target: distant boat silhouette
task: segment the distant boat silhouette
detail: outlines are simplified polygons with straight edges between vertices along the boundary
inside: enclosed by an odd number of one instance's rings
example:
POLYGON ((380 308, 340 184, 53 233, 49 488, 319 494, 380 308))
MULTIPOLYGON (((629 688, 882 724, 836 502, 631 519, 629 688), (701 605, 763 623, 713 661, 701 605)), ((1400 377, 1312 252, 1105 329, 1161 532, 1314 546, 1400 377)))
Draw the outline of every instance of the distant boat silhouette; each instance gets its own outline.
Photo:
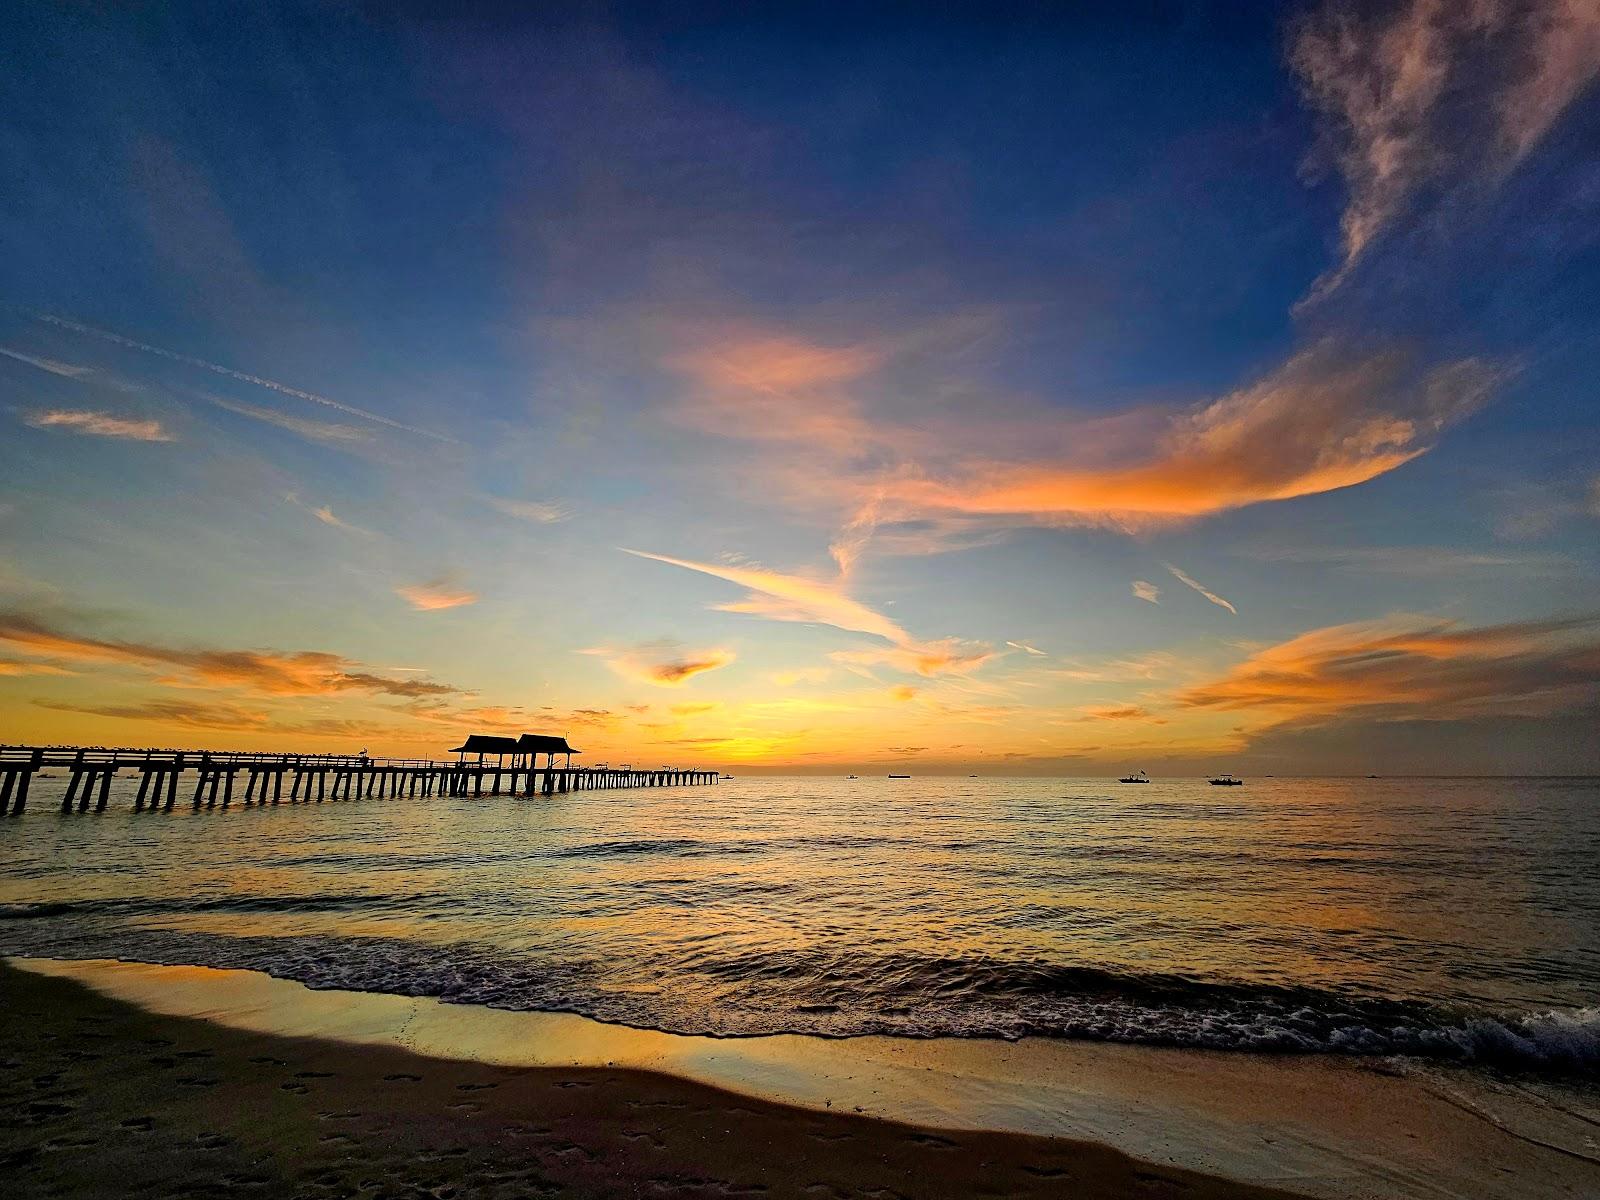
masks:
POLYGON ((1119 782, 1125 784, 1146 784, 1152 782, 1145 771, 1141 770, 1136 773, 1118 778, 1119 782))
POLYGON ((1242 786, 1244 781, 1230 774, 1225 774, 1209 779, 1210 785, 1219 786, 1242 786))
POLYGON ((851 774, 846 776, 846 780, 854 780, 858 778, 855 774, 851 774))
POLYGON ((725 780, 732 779, 735 777, 730 774, 724 774, 720 777, 725 780))
POLYGON ((912 777, 908 774, 896 774, 890 773, 887 778, 894 779, 908 779, 912 777))

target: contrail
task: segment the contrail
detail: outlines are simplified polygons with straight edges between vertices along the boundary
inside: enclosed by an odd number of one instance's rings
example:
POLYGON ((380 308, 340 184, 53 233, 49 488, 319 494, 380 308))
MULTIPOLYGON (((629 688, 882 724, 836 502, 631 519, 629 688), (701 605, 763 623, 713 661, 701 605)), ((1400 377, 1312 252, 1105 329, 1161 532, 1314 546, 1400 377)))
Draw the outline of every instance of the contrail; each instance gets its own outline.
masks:
POLYGON ((1197 592, 1210 602, 1237 615, 1237 609, 1232 603, 1208 589, 1179 568, 1169 563, 1164 563, 1169 572, 1181 582, 1197 592))
POLYGON ((343 413, 401 431, 451 444, 459 444, 456 439, 431 431, 411 426, 321 395, 143 342, 54 315, 36 312, 32 314, 37 320, 62 328, 255 385, 292 397, 334 409, 343 413))

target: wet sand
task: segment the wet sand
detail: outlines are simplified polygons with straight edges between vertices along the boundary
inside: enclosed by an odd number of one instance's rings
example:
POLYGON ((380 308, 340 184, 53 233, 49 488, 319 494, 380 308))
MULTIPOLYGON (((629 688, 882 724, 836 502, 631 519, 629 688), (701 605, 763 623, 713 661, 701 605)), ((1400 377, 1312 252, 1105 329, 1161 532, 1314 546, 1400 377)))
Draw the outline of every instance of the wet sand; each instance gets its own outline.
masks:
MULTIPOLYGON (((715 1039, 609 1025, 573 1014, 510 1011, 378 993, 310 989, 256 972, 98 960, 11 959, 0 980, 9 1073, 25 1103, 5 1153, 81 1173, 83 1155, 48 1158, 88 1137, 81 1151, 187 1112, 177 1145, 218 1151, 220 1137, 293 1166, 272 1177, 302 1194, 317 1171, 352 1194, 403 1194, 416 1170, 461 1196, 531 1188, 535 1176, 572 1194, 931 1195, 1299 1195, 1328 1200, 1471 1197, 1475 1200, 1553 1200, 1600 1195, 1600 1092, 1582 1081, 1490 1076, 1392 1061, 1221 1053, 1058 1040, 767 1037, 715 1039)), ((158 1195, 179 1185, 164 1174, 145 1190, 158 1195)))
POLYGON ((74 981, 0 966, 0 1169, 7 1196, 381 1197, 678 1196, 910 1197, 1061 1196, 1092 1198, 1262 1198, 1290 1195, 1137 1160, 1101 1145, 1020 1134, 941 1130, 761 1101, 668 1075, 626 1069, 523 1067, 429 1057, 390 1046, 258 1033, 202 1019, 158 1014, 106 997, 74 981))

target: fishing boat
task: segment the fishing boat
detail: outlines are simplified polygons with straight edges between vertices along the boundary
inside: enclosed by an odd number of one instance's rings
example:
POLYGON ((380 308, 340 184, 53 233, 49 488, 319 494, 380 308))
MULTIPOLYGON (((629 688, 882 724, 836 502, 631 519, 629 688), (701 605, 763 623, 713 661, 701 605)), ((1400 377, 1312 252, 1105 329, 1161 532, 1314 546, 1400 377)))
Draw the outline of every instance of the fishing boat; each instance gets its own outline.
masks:
POLYGON ((734 778, 734 776, 730 774, 723 774, 720 779, 726 780, 730 780, 734 778))
POLYGON ((1209 783, 1214 786, 1242 786, 1244 781, 1230 774, 1224 774, 1209 779, 1209 783))
POLYGON ((887 778, 894 779, 908 779, 912 777, 908 774, 898 774, 890 773, 887 778))
POLYGON ((1146 772, 1141 770, 1136 773, 1124 776, 1119 778, 1119 782, 1125 784, 1149 784, 1151 781, 1146 772))

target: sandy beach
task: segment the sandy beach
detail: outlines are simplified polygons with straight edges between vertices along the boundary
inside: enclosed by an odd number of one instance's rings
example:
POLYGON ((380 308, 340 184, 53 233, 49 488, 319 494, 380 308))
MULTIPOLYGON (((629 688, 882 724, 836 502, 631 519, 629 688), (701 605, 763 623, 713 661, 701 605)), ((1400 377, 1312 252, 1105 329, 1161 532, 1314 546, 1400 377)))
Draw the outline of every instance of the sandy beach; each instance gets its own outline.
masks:
POLYGON ((1276 1058, 1041 1041, 775 1038, 705 1039, 606 1025, 571 1014, 511 1012, 410 997, 307 988, 255 972, 147 964, 14 959, 3 967, 7 1092, 23 1096, 5 1130, 4 1159, 32 1195, 100 1195, 115 1182, 132 1194, 163 1195, 202 1187, 291 1189, 294 1195, 570 1195, 1233 1196, 1558 1198, 1593 1194, 1600 1181, 1589 1093, 1294 1056, 1276 1058))
POLYGON ((767 1103, 663 1075, 626 1070, 515 1068, 425 1057, 392 1048, 248 1033, 203 1020, 151 1014, 66 980, 6 968, 0 968, 4 1019, 0 1062, 8 1103, 0 1150, 10 1196, 409 1196, 413 1197, 580 1196, 901 1196, 1264 1197, 1290 1195, 1142 1162, 1100 1145, 1014 1134, 936 1130, 767 1103))

